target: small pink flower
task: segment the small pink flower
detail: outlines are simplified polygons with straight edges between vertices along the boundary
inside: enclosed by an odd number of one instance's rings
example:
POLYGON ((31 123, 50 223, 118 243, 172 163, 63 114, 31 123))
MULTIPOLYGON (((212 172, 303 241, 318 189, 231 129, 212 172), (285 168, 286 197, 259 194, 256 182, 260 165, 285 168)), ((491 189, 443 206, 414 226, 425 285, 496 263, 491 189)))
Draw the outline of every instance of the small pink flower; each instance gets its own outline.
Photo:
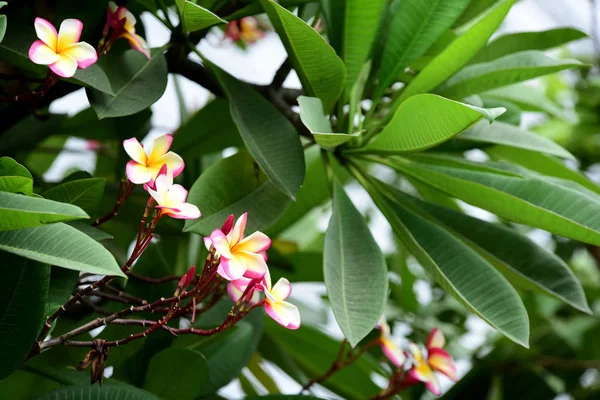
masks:
POLYGON ((236 21, 229 22, 226 28, 225 36, 235 42, 239 41, 248 44, 254 43, 263 37, 264 37, 264 32, 259 27, 258 21, 253 17, 246 17, 236 21))
POLYGON ((140 36, 136 34, 135 26, 137 21, 133 14, 123 6, 117 6, 113 1, 109 1, 107 9, 107 23, 104 29, 105 36, 108 35, 109 28, 112 28, 113 32, 111 38, 111 42, 120 38, 125 38, 133 49, 138 51, 151 60, 150 50, 145 40, 140 36))
POLYGON ((264 305, 266 313, 275 321, 286 328, 294 330, 300 328, 301 320, 299 310, 295 305, 285 301, 292 292, 292 287, 289 281, 282 277, 272 288, 270 274, 267 270, 262 282, 263 290, 265 294, 265 303, 264 305))
MULTIPOLYGON (((232 301, 237 302, 241 297, 246 290, 247 290, 248 286, 253 280, 249 278, 243 277, 237 280, 228 282, 227 287, 227 292, 232 301)), ((247 300, 249 296, 251 300, 247 303, 251 306, 259 303, 260 299, 260 290, 262 290, 262 285, 254 285, 247 294, 246 298, 247 300)))
POLYGON ((397 367, 401 367, 405 361, 404 351, 392 340, 390 328, 386 321, 384 316, 382 316, 378 324, 380 331, 380 341, 382 350, 391 363, 397 367))
POLYGON ((76 19, 66 19, 61 23, 59 32, 57 32, 54 26, 46 20, 41 18, 35 18, 34 25, 38 39, 31 46, 28 53, 30 60, 37 64, 46 65, 56 74, 64 78, 69 78, 73 76, 78 68, 84 69, 94 64, 97 60, 97 54, 95 49, 87 43, 83 42, 78 42, 83 28, 82 22, 76 19))
POLYGON ((435 395, 439 395, 441 392, 439 383, 433 371, 439 372, 456 382, 458 379, 455 365, 453 359, 446 351, 442 349, 445 344, 445 339, 442 332, 436 328, 431 331, 426 344, 427 350, 427 359, 423 356, 421 348, 413 343, 409 344, 413 360, 413 366, 408 373, 409 383, 424 382, 427 389, 435 395))
MULTIPOLYGON (((253 279, 261 279, 267 271, 266 256, 266 250, 271 246, 271 241, 268 236, 261 232, 256 232, 246 237, 244 235, 245 228, 247 221, 247 213, 244 213, 237 221, 234 227, 226 235, 223 230, 219 229, 214 230, 210 236, 204 239, 206 247, 214 246, 217 251, 220 258, 220 263, 218 269, 218 273, 224 278, 231 281, 238 280, 244 276, 253 279)), ((228 224, 223 224, 226 229, 228 224)))
POLYGON ((168 169, 172 173, 173 177, 177 177, 182 171, 184 167, 184 162, 182 158, 174 152, 168 151, 171 146, 173 139, 172 134, 166 134, 155 139, 152 150, 148 156, 143 147, 135 137, 125 140, 123 144, 125 150, 132 160, 127 163, 126 170, 127 177, 132 183, 139 184, 150 183, 152 186, 152 181, 158 176, 162 166, 166 165, 168 169))
POLYGON ((168 215, 173 218, 180 219, 198 219, 201 215, 199 210, 195 205, 185 202, 188 194, 187 190, 180 185, 173 183, 173 177, 172 172, 168 171, 159 175, 155 181, 154 189, 146 185, 145 187, 149 194, 153 197, 157 204, 156 208, 160 210, 160 216, 168 215))

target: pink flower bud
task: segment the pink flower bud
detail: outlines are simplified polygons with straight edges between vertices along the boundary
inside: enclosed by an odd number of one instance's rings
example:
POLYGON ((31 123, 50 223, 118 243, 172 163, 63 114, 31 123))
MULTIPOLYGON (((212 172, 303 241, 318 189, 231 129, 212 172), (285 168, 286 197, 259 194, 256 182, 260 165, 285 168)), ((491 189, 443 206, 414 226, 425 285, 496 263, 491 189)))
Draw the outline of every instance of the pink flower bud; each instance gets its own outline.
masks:
POLYGON ((234 222, 234 216, 232 213, 226 220, 222 226, 221 231, 226 235, 230 232, 233 226, 234 222))

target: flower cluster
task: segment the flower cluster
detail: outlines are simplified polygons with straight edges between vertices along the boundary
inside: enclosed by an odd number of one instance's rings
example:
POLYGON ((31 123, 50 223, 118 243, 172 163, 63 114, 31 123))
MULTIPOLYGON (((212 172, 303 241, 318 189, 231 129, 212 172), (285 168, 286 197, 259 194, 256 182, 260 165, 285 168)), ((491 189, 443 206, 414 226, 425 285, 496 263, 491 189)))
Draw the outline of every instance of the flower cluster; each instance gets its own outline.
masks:
POLYGON ((113 42, 121 38, 126 39, 134 50, 138 51, 149 59, 151 59, 150 50, 145 40, 140 36, 136 32, 135 26, 137 21, 134 15, 123 6, 117 6, 115 2, 109 1, 107 11, 107 21, 103 30, 103 37, 101 42, 101 46, 105 52, 109 50, 113 42))
POLYGON ((239 20, 229 22, 225 30, 225 37, 236 43, 244 45, 253 44, 265 36, 264 31, 260 26, 258 21, 255 17, 246 17, 239 20))
POLYGON ((415 343, 408 344, 408 351, 403 352, 401 348, 395 344, 390 335, 390 330, 383 316, 379 323, 380 333, 379 342, 384 353, 391 363, 395 366, 404 374, 407 367, 405 378, 403 384, 403 388, 412 385, 422 382, 425 383, 426 388, 435 395, 439 395, 441 391, 439 383, 433 371, 439 372, 456 382, 458 379, 456 369, 453 359, 443 348, 445 345, 445 339, 443 334, 439 329, 435 328, 430 332, 426 344, 426 353, 424 354, 423 349, 415 343))

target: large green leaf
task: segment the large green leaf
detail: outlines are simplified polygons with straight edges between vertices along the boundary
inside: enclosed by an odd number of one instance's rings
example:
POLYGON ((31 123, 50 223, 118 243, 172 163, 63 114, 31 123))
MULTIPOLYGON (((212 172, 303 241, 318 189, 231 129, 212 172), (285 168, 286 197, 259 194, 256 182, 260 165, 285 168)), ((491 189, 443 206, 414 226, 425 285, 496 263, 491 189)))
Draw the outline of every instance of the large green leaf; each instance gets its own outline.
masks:
POLYGON ((147 371, 144 385, 144 389, 155 394, 164 400, 192 400, 198 398, 202 393, 203 386, 208 382, 208 366, 206 360, 202 354, 188 349, 178 348, 169 348, 155 355, 151 360, 147 371))
POLYGON ((412 97, 401 105, 395 112, 391 120, 373 142, 366 148, 370 151, 386 153, 412 152, 429 148, 444 142, 473 125, 485 116, 490 122, 504 112, 505 108, 485 109, 447 99, 433 94, 421 94, 412 97))
POLYGON ((176 0, 176 3, 183 26, 184 32, 191 32, 207 28, 219 24, 227 22, 210 11, 191 1, 183 0, 176 0))
POLYGON ((438 189, 447 194, 487 210, 509 220, 546 230, 556 234, 589 243, 600 245, 600 198, 594 193, 572 182, 546 179, 539 176, 495 173, 453 167, 425 164, 399 159, 386 163, 401 172, 438 189))
POLYGON ((343 89, 345 81, 345 70, 343 62, 325 40, 311 27, 292 13, 271 0, 260 0, 264 8, 280 37, 283 43, 307 95, 320 98, 323 103, 324 111, 328 113, 333 107, 343 89))
POLYGON ((0 192, 19 193, 30 196, 33 192, 33 182, 31 179, 20 176, 0 176, 0 192))
POLYGON ((508 55, 489 62, 468 66, 448 80, 440 90, 441 94, 449 97, 460 98, 494 89, 500 87, 506 86, 563 70, 578 67, 585 67, 585 65, 576 60, 549 58, 543 51, 531 50, 508 55))
POLYGON ((102 178, 90 178, 66 182, 58 185, 53 188, 48 190, 42 194, 44 198, 78 206, 91 216, 95 215, 103 194, 106 180, 102 178))
POLYGON ((417 209, 403 199, 403 194, 390 187, 379 184, 376 190, 369 190, 373 199, 390 223, 394 232, 419 262, 438 283, 471 311, 483 319, 513 341, 527 347, 529 339, 529 324, 526 310, 518 295, 506 279, 487 261, 445 227, 436 222, 430 215, 417 209))
POLYGON ((495 39, 480 51, 471 61, 471 63, 481 63, 491 61, 509 54, 529 50, 545 50, 560 46, 569 42, 587 37, 587 34, 579 30, 572 28, 557 28, 544 31, 532 32, 523 32, 503 35, 495 39))
POLYGON ((26 357, 40 330, 44 317, 44 306, 48 293, 50 270, 49 266, 8 253, 0 252, 2 263, 0 271, 0 381, 12 373, 26 357))
POLYGON ((324 260, 324 277, 328 295, 334 315, 342 331, 354 348, 376 325, 384 310, 388 294, 388 286, 387 269, 384 257, 362 216, 349 199, 340 184, 336 183, 334 187, 333 212, 325 237, 324 260))
POLYGON ((199 219, 186 221, 184 231, 190 231, 203 235, 209 235, 214 229, 219 228, 230 214, 240 215, 248 211, 248 221, 247 228, 249 232, 267 228, 281 215, 290 203, 290 199, 278 190, 260 170, 248 152, 242 151, 235 155, 222 160, 209 167, 191 187, 187 201, 198 206, 203 214, 199 219))
POLYGON ((299 96, 298 103, 300 107, 300 117, 303 123, 311 132, 316 142, 322 147, 326 149, 333 149, 338 146, 345 143, 361 134, 360 133, 348 134, 334 133, 329 120, 325 117, 321 100, 313 97, 299 96))
POLYGON ((542 136, 506 123, 497 121, 492 124, 481 122, 456 137, 457 140, 461 140, 499 144, 538 152, 557 156, 568 159, 575 159, 573 155, 553 141, 542 136))
POLYGON ((46 302, 44 315, 48 316, 52 314, 68 301, 74 290, 79 277, 79 272, 74 270, 52 266, 50 272, 50 279, 48 297, 46 302))
POLYGON ((274 185, 292 199, 302 184, 304 177, 304 159, 300 139, 294 127, 276 108, 248 85, 241 82, 217 67, 213 67, 215 74, 229 98, 232 116, 249 151, 274 185))
POLYGON ((501 24, 511 7, 518 0, 502 0, 492 8, 468 30, 451 43, 444 51, 428 64, 406 88, 395 103, 397 105, 412 96, 417 94, 426 92, 438 86, 462 68, 486 43, 491 36, 501 24))
POLYGON ((91 88, 86 89, 88 98, 99 119, 132 115, 145 109, 155 103, 165 91, 167 82, 167 66, 162 47, 152 51, 152 59, 149 60, 139 52, 135 50, 128 50, 120 54, 110 54, 100 58, 97 64, 108 75, 114 95, 91 88))
POLYGON ((86 384, 82 385, 66 386, 38 397, 34 400, 126 400, 160 400, 162 399, 149 392, 124 383, 108 383, 103 386, 86 384))
POLYGON ((18 194, 4 192, 0 192, 0 231, 12 230, 33 227, 56 222, 84 219, 89 217, 85 212, 78 207, 71 205, 35 197, 30 197, 18 194))
POLYGON ((55 223, 50 225, 13 231, 0 232, 0 249, 12 253, 38 261, 62 267, 79 271, 105 275, 124 276, 111 253, 93 239, 75 228, 63 223, 55 223))
POLYGON ((13 159, 9 157, 0 157, 0 176, 17 176, 26 178, 33 179, 29 171, 22 165, 17 162, 13 159))
POLYGON ((452 24, 465 8, 471 0, 436 0, 432 1, 412 0, 405 0, 400 2, 393 14, 386 43, 384 47, 375 98, 377 99, 389 85, 393 83, 404 69, 427 51, 452 24))
POLYGON ((590 311, 581 285, 569 267, 561 258, 537 245, 526 236, 500 224, 487 222, 431 203, 419 202, 417 203, 439 221, 446 225, 484 250, 484 255, 497 265, 509 280, 526 288, 532 287, 542 291, 562 300, 585 313, 590 311))

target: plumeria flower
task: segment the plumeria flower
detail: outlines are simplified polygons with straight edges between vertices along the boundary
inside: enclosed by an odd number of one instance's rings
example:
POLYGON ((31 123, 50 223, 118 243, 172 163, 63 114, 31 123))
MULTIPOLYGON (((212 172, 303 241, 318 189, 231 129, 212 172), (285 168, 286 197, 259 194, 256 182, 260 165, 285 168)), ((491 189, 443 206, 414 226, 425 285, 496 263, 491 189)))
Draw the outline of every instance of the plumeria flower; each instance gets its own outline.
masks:
POLYGON ((236 21, 229 22, 226 28, 225 36, 235 42, 242 42, 246 44, 250 44, 254 43, 263 37, 264 37, 264 32, 259 28, 257 19, 253 17, 246 17, 236 21))
POLYGON ((427 389, 435 395, 440 395, 441 392, 439 383, 433 371, 439 372, 456 382, 458 379, 454 362, 452 358, 443 348, 445 344, 445 339, 442 333, 437 327, 431 331, 426 344, 427 350, 427 357, 425 358, 420 347, 412 343, 409 345, 413 360, 413 366, 408 374, 409 378, 412 382, 424 382, 427 389))
MULTIPOLYGON (((248 286, 253 280, 249 278, 243 277, 237 280, 228 282, 227 287, 227 292, 232 301, 237 302, 242 296, 248 287, 248 286)), ((254 287, 250 289, 250 293, 247 294, 246 298, 250 297, 248 304, 252 306, 259 303, 260 299, 260 290, 262 289, 262 285, 254 285, 254 287)))
POLYGON ((381 348, 383 352, 392 364, 397 367, 401 367, 405 361, 404 351, 392 340, 390 328, 386 321, 384 316, 382 316, 378 324, 380 331, 380 336, 379 340, 381 344, 381 348))
POLYGON ((62 22, 58 33, 53 25, 46 20, 39 17, 35 19, 34 25, 36 33, 39 39, 34 42, 31 46, 28 53, 30 60, 37 64, 46 65, 57 75, 64 78, 69 78, 73 76, 78 68, 84 69, 94 64, 97 60, 97 54, 95 49, 87 43, 79 41, 83 27, 82 22, 76 19, 67 19, 62 22))
POLYGON ((132 160, 127 163, 126 172, 128 179, 133 183, 138 184, 151 183, 158 176, 162 166, 166 165, 173 177, 177 177, 182 171, 184 167, 184 162, 182 158, 174 152, 168 151, 171 146, 173 139, 172 134, 167 134, 154 139, 153 148, 148 156, 143 147, 135 137, 125 140, 123 144, 125 150, 132 160))
POLYGON ((259 279, 263 277, 267 271, 266 256, 266 250, 271 246, 271 241, 268 236, 261 232, 256 232, 246 237, 244 233, 247 221, 247 213, 244 213, 236 222, 234 227, 226 234, 220 229, 215 229, 209 237, 205 238, 205 243, 208 249, 213 245, 220 258, 220 263, 218 269, 218 273, 224 278, 231 281, 238 280, 244 276, 253 279, 259 279))
POLYGON ((267 270, 262 283, 265 296, 265 303, 264 305, 266 313, 275 321, 286 328, 294 330, 299 328, 301 322, 299 310, 295 305, 285 301, 292 292, 292 287, 289 281, 284 278, 280 278, 274 286, 271 286, 271 281, 270 274, 267 270))
POLYGON ((126 38, 133 49, 138 51, 151 60, 150 50, 145 40, 140 36, 136 34, 135 26, 137 21, 133 14, 123 6, 117 6, 116 2, 111 1, 108 3, 107 14, 107 22, 104 29, 104 37, 108 36, 110 27, 112 30, 112 34, 109 42, 111 43, 120 38, 126 38))
POLYGON ((200 217, 201 213, 195 205, 185 202, 188 194, 187 190, 180 185, 173 183, 173 175, 168 169, 165 173, 161 173, 156 179, 154 183, 154 189, 146 185, 145 188, 158 204, 156 208, 160 210, 160 216, 168 215, 173 218, 180 219, 196 219, 200 217))

